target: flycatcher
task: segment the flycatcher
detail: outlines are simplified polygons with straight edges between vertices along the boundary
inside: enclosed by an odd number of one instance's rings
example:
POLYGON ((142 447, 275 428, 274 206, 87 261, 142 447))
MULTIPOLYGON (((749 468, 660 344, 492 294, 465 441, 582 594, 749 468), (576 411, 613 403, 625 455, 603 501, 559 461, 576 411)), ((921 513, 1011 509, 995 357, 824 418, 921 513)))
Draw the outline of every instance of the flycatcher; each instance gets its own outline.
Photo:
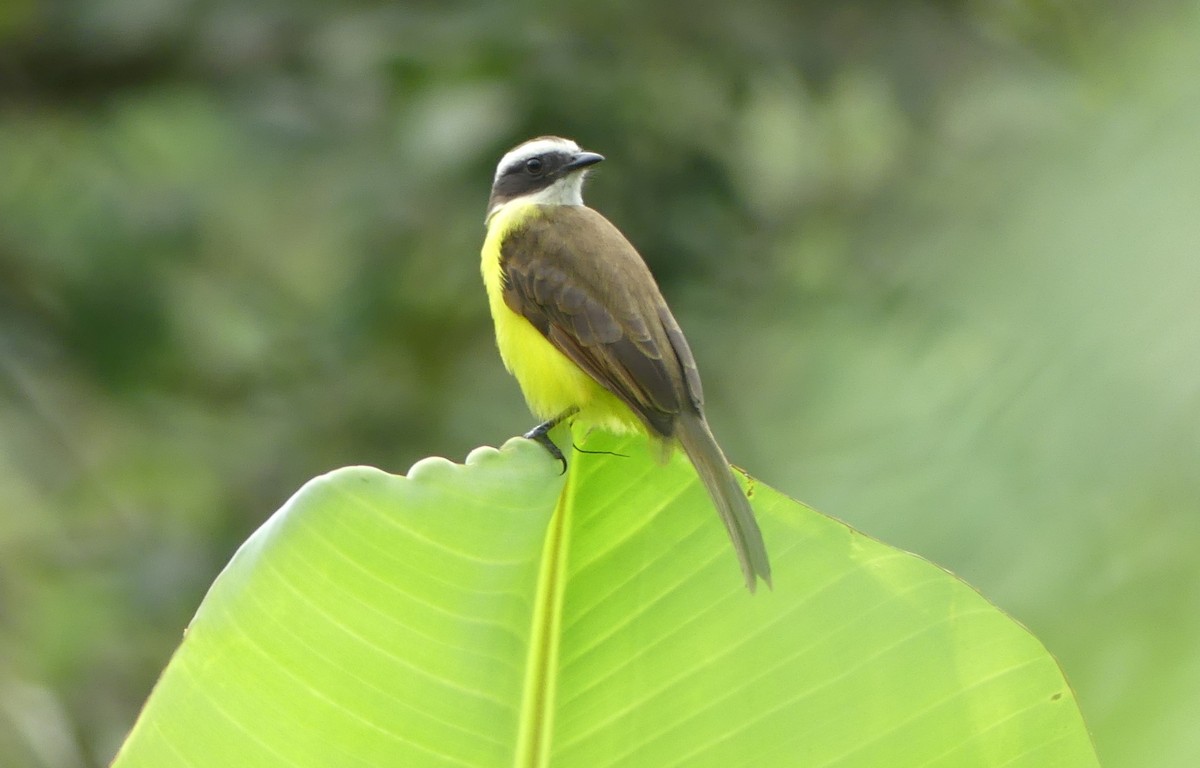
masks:
POLYGON ((614 225, 582 202, 582 185, 588 169, 605 158, 561 137, 539 137, 523 143, 505 154, 497 166, 486 218, 487 233, 482 250, 482 270, 500 353, 507 368, 515 377, 533 414, 544 422, 524 436, 540 442, 566 466, 561 452, 547 436, 549 429, 566 419, 618 433, 641 431, 665 446, 680 445, 694 466, 731 537, 748 588, 753 592, 760 577, 770 586, 769 559, 751 507, 705 420, 700 376, 688 344, 642 257, 614 225))

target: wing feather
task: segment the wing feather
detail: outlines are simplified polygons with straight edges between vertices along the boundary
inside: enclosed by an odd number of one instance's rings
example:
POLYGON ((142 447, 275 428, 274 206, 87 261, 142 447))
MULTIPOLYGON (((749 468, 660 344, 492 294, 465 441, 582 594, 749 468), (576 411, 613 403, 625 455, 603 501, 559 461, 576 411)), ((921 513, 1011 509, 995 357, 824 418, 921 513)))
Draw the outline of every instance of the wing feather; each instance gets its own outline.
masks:
POLYGON ((703 400, 696 366, 681 330, 669 311, 645 263, 620 232, 599 214, 584 206, 546 206, 504 237, 501 256, 505 302, 512 310, 528 319, 553 345, 610 392, 626 403, 647 426, 661 436, 673 435, 676 416, 685 408, 698 411, 703 400))

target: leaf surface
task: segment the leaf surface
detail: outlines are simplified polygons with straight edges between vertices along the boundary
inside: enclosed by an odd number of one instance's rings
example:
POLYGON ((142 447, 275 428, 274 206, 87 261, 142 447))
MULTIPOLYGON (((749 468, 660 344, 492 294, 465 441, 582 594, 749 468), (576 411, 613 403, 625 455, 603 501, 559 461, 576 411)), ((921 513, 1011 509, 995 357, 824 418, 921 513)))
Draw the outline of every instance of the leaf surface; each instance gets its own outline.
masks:
POLYGON ((402 478, 364 467, 338 470, 309 483, 242 546, 209 592, 116 761, 117 768, 183 765, 324 766, 1094 766, 1095 754, 1074 698, 1055 661, 1032 635, 955 577, 919 558, 877 542, 754 481, 746 481, 771 554, 776 586, 752 596, 744 589, 729 541, 689 464, 678 452, 663 466, 641 438, 618 439, 598 434, 572 436, 579 448, 565 477, 540 447, 523 440, 473 452, 464 465, 425 459, 402 478))

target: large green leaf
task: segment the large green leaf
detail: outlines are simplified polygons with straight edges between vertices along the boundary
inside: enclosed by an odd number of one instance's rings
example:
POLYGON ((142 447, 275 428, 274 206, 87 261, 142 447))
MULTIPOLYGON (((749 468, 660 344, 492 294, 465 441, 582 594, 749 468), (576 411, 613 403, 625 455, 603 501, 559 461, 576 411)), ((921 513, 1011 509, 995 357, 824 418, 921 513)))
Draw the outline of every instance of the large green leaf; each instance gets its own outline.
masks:
POLYGON ((523 440, 474 452, 462 466, 438 458, 421 461, 406 478, 363 467, 340 470, 310 482, 244 545, 211 589, 115 762, 118 768, 141 766, 833 766, 1093 766, 1097 762, 1073 695, 1053 659, 1035 638, 957 579, 917 557, 885 546, 752 480, 748 485, 773 559, 774 590, 745 591, 726 535, 686 460, 677 454, 664 467, 653 459, 644 440, 574 435, 580 447, 564 477, 540 447, 523 440))

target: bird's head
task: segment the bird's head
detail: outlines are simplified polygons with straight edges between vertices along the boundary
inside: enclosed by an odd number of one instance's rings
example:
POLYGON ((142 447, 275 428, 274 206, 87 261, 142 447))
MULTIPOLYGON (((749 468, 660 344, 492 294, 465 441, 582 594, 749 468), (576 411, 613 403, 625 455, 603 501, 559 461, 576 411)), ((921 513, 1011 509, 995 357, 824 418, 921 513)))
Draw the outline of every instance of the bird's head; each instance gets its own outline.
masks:
POLYGON ((529 140, 515 147, 502 157, 497 167, 488 206, 488 220, 504 205, 516 201, 553 205, 582 205, 582 184, 588 168, 604 159, 602 155, 582 150, 576 142, 560 137, 544 136, 529 140))

